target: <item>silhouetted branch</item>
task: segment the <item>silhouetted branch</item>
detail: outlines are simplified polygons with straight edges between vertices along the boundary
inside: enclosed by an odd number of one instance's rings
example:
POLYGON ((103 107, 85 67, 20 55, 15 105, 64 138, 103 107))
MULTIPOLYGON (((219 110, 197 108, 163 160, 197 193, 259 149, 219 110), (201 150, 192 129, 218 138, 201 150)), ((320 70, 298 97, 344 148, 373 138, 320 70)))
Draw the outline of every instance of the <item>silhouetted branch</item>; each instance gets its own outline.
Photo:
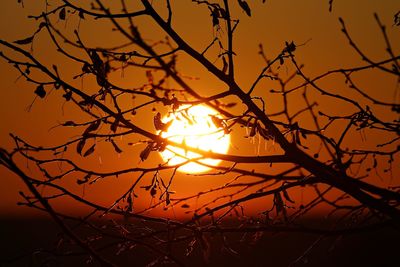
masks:
MULTIPOLYGON (((77 114, 68 113, 48 131, 63 130, 70 138, 49 145, 33 144, 26 138, 11 134, 14 150, 0 150, 0 163, 23 180, 28 187, 28 193, 20 193, 23 200, 20 204, 49 213, 71 240, 103 265, 112 265, 101 254, 109 249, 117 249, 115 256, 138 245, 154 254, 152 264, 172 263, 183 266, 188 255, 196 248, 200 249, 205 262, 209 261, 211 247, 208 235, 219 234, 223 247, 235 255, 225 235, 237 233, 297 232, 321 235, 295 262, 301 261, 324 237, 360 233, 400 225, 400 190, 394 177, 390 187, 376 180, 381 172, 390 174, 398 164, 400 123, 399 118, 398 87, 392 100, 374 92, 360 81, 357 75, 369 71, 381 72, 400 81, 399 59, 385 26, 375 13, 375 19, 381 32, 388 58, 373 61, 354 40, 343 19, 339 19, 342 30, 352 50, 361 57, 362 64, 330 70, 311 76, 296 52, 303 47, 290 40, 284 43, 279 53, 269 56, 260 44, 258 53, 264 62, 246 89, 236 78, 235 73, 240 67, 235 59, 240 50, 235 42, 239 21, 235 18, 237 10, 251 18, 253 5, 248 1, 192 1, 192 5, 209 12, 213 35, 199 51, 174 26, 177 17, 172 0, 166 0, 159 6, 149 0, 141 0, 142 9, 132 11, 126 0, 111 4, 98 0, 88 6, 64 0, 53 4, 41 14, 29 16, 40 24, 32 35, 12 42, 0 39, 0 57, 16 69, 20 76, 34 86, 35 100, 51 101, 46 95, 54 89, 62 104, 76 109, 77 114), (184 133, 174 133, 183 139, 179 141, 165 135, 174 121, 181 121, 186 126, 197 124, 197 118, 188 111, 195 106, 208 106, 217 113, 205 115, 212 132, 189 134, 196 137, 214 134, 232 138, 230 152, 223 153, 188 144, 184 133), (124 40, 111 46, 102 40, 98 44, 79 29, 79 25, 100 19, 112 26, 112 31, 124 40), (181 55, 190 59, 206 70, 208 75, 220 83, 211 91, 198 88, 188 75, 180 70, 181 55), (107 202, 92 199, 83 193, 100 181, 117 182, 128 177, 128 181, 111 201, 106 195, 107 202), (177 180, 182 179, 181 169, 194 163, 210 171, 203 173, 187 173, 197 179, 209 179, 213 184, 204 190, 188 183, 189 191, 175 191, 177 180), (49 47, 62 57, 65 62, 43 60, 33 46, 42 35, 48 36, 49 47), (61 200, 85 206, 88 214, 82 218, 68 212, 56 209, 50 204, 61 200), (130 167, 111 163, 103 169, 101 155, 102 150, 119 156, 132 153, 130 167), (313 211, 319 211, 332 221, 329 228, 308 227, 303 221, 313 211), (138 22, 143 18, 153 21, 165 36, 161 38, 138 22), (154 154, 169 152, 182 161, 176 163, 171 159, 155 159, 154 154), (77 26, 58 27, 56 21, 79 19, 77 26), (325 84, 332 78, 344 83, 331 88, 325 84), (74 180, 82 194, 63 181, 74 180), (272 107, 267 97, 277 98, 276 109, 272 107), (82 228, 90 232, 85 238, 77 235, 82 228), (31 173, 27 175, 21 160, 28 163, 31 173), (259 201, 257 213, 247 208, 259 201), (98 156, 99 168, 88 163, 98 156), (172 220, 169 212, 184 214, 172 220), (375 136, 361 145, 355 141, 375 136), (327 102, 340 106, 336 111, 327 102), (210 159, 217 160, 220 164, 208 163, 210 159), (73 66, 70 72, 66 67, 70 62, 73 66), (122 7, 120 11, 115 12, 114 6, 122 7)), ((329 0, 329 13, 333 8, 333 1, 329 0)), ((398 24, 398 12, 393 21, 398 24)), ((62 252, 47 252, 65 256, 62 252)))

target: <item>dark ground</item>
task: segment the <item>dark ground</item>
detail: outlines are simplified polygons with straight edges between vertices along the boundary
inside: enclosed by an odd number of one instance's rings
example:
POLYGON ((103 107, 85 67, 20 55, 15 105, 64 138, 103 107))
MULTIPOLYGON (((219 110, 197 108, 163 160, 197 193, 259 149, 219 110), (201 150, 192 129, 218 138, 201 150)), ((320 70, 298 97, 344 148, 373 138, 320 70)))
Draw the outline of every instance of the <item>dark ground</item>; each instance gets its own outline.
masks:
MULTIPOLYGON (((59 234, 59 228, 51 220, 41 219, 4 219, 0 220, 0 254, 1 266, 100 266, 95 263, 86 263, 89 258, 79 256, 57 257, 47 252, 53 250, 57 245, 59 234)), ((333 266, 400 266, 400 232, 388 228, 367 233, 345 236, 340 239, 333 237, 323 239, 316 244, 303 259, 299 260, 294 266, 322 266, 326 267, 333 266)), ((318 235, 286 233, 278 234, 265 234, 256 242, 248 242, 253 239, 254 235, 248 236, 246 242, 239 242, 240 238, 233 236, 229 242, 233 249, 239 252, 239 256, 225 250, 213 249, 209 263, 204 262, 201 250, 196 247, 190 257, 180 256, 187 266, 288 266, 301 256, 319 237, 318 235)), ((122 266, 147 266, 154 259, 153 255, 139 248, 135 248, 129 253, 122 253, 117 259, 122 266)), ((111 253, 115 254, 115 250, 111 253)))

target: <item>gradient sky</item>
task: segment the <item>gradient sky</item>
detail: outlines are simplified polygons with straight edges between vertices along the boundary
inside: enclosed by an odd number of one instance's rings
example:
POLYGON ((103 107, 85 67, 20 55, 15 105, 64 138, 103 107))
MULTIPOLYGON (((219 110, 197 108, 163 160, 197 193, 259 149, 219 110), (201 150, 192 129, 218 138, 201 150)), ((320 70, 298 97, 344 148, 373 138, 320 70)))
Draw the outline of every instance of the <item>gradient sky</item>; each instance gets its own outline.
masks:
MULTIPOLYGON (((271 58, 280 52, 284 46, 285 41, 293 41, 297 44, 303 44, 296 53, 297 60, 305 64, 306 73, 311 77, 331 69, 358 66, 362 64, 360 58, 349 46, 340 29, 338 17, 342 17, 357 44, 373 59, 386 59, 385 45, 373 16, 375 11, 386 26, 394 48, 398 48, 400 44, 399 27, 393 27, 393 16, 400 8, 400 1, 392 0, 377 1, 373 0, 334 0, 333 12, 328 12, 328 1, 316 0, 293 1, 285 0, 268 0, 265 5, 258 1, 249 1, 252 9, 252 18, 248 17, 234 5, 232 13, 240 20, 235 41, 237 82, 244 88, 248 88, 263 66, 263 61, 258 54, 258 45, 262 43, 267 54, 271 58)), ((45 102, 38 99, 30 112, 25 111, 34 99, 33 87, 18 77, 17 72, 3 60, 0 60, 0 112, 2 119, 0 129, 0 147, 11 148, 12 144, 8 134, 13 133, 37 144, 51 144, 58 138, 66 137, 71 135, 58 130, 48 131, 58 122, 66 120, 62 112, 69 112, 63 109, 58 94, 52 93, 45 102)), ((186 40, 199 50, 207 46, 214 36, 211 20, 207 9, 201 8, 187 0, 180 0, 173 4, 174 15, 173 24, 186 40)), ((35 30, 36 21, 26 18, 29 14, 40 14, 45 2, 25 0, 25 9, 15 0, 0 1, 0 39, 12 41, 27 37, 35 30)), ((20 198, 17 192, 24 188, 18 179, 0 166, 0 176, 3 180, 0 189, 0 214, 19 215, 31 212, 21 207, 16 208, 15 204, 20 198)), ((192 84, 201 88, 209 88, 210 92, 222 89, 217 81, 213 80, 203 68, 183 55, 179 60, 178 67, 184 74, 201 78, 192 84)), ((393 100, 395 81, 379 75, 375 76, 364 76, 360 85, 368 85, 372 90, 368 93, 388 100, 393 100), (382 87, 385 90, 374 90, 382 87)), ((102 22, 98 22, 82 26, 81 31, 88 41, 92 40, 106 44, 118 43, 122 40, 98 30, 102 22)), ((57 54, 46 49, 47 41, 44 39, 34 44, 34 54, 48 63, 61 61, 57 54)), ((154 38, 159 35, 159 29, 147 19, 141 19, 138 23, 140 29, 147 33, 146 38, 154 38)), ((110 159, 124 166, 131 161, 129 155, 122 155, 120 159, 110 159)), ((75 66, 65 65, 64 73, 68 73, 75 66)), ((134 77, 127 77, 125 83, 134 83, 134 77)), ((267 104, 274 108, 273 99, 267 99, 267 104)), ((196 187, 204 186, 198 180, 193 182, 196 187)), ((335 103, 326 103, 334 109, 338 108, 335 103)), ((328 81, 330 86, 336 86, 335 81, 328 81)), ((105 31, 109 31, 110 27, 104 24, 105 31)), ((118 187, 122 188, 126 183, 122 182, 118 187)), ((98 191, 104 193, 107 186, 98 191)), ((262 95, 262 90, 254 93, 262 95)), ((72 27, 68 24, 59 27, 72 27)))

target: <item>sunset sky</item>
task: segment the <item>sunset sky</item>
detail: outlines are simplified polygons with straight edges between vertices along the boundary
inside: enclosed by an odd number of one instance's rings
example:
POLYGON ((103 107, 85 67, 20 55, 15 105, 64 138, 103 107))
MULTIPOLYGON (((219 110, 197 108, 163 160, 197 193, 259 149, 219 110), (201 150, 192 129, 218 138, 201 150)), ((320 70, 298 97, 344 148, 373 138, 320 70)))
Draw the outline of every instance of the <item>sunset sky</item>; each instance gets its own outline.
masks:
MULTIPOLYGON (((263 45, 266 55, 271 59, 282 51, 286 41, 293 41, 299 46, 296 52, 296 58, 298 62, 305 64, 305 71, 310 78, 332 69, 353 67, 363 65, 362 60, 349 45, 341 30, 338 18, 342 17, 352 37, 367 55, 374 60, 382 60, 387 58, 386 47, 379 28, 373 16, 375 11, 385 26, 395 51, 400 45, 400 27, 393 26, 393 16, 400 8, 399 0, 345 0, 333 0, 333 11, 329 12, 329 1, 315 0, 294 1, 284 0, 269 0, 264 4, 259 0, 249 1, 253 15, 249 17, 234 3, 231 12, 240 22, 236 32, 234 47, 236 54, 236 80, 246 92, 265 64, 259 53, 259 43, 263 45)), ((0 126, 0 146, 10 150, 13 146, 9 133, 17 135, 33 144, 42 145, 56 144, 60 140, 65 140, 79 133, 75 131, 67 132, 60 128, 52 128, 61 122, 72 119, 83 119, 77 109, 65 106, 60 92, 53 91, 44 99, 37 99, 28 113, 28 108, 34 100, 34 86, 19 78, 17 72, 4 59, 0 59, 0 112, 2 119, 0 126)), ((174 14, 172 24, 180 35, 197 50, 202 51, 213 39, 216 33, 213 28, 209 11, 187 0, 174 1, 172 6, 174 14)), ((27 15, 38 15, 44 9, 44 1, 24 0, 24 8, 15 0, 0 1, 0 38, 11 42, 25 38, 31 35, 37 27, 38 22, 33 19, 28 19, 27 15)), ((33 213, 28 209, 16 206, 16 202, 22 200, 17 191, 26 190, 19 178, 0 166, 0 175, 2 182, 0 189, 0 216, 20 216, 33 213)), ((203 95, 215 93, 226 89, 201 66, 183 54, 178 59, 178 68, 182 74, 193 78, 189 83, 197 88, 201 88, 203 95)), ((103 21, 95 21, 80 24, 80 34, 89 45, 99 45, 110 46, 123 43, 123 39, 110 30, 111 26, 103 21)), ((382 75, 367 72, 358 77, 359 85, 368 88, 368 93, 380 99, 392 102, 396 101, 395 94, 396 80, 382 75)), ((65 62, 53 47, 48 47, 48 38, 41 32, 33 45, 33 54, 48 65, 55 64, 59 67, 62 74, 72 76, 79 71, 76 64, 65 62)), ((105 203, 122 192, 130 182, 126 178, 99 185, 95 190, 87 193, 89 197, 105 203)), ((176 191, 194 192, 218 185, 222 182, 209 179, 205 184, 204 179, 197 177, 189 178, 184 174, 179 174, 176 178, 176 191)), ((134 156, 129 151, 117 156, 106 149, 101 156, 105 164, 99 168, 104 170, 112 166, 123 167, 137 165, 139 161, 136 150, 134 156)), ((158 27, 147 18, 139 18, 137 24, 145 38, 156 41, 164 36, 158 27)), ((232 136, 233 145, 230 149, 231 154, 250 153, 254 152, 253 146, 248 140, 235 142, 240 136, 232 136), (235 146, 242 147, 235 151, 235 146)), ((123 84, 134 86, 141 83, 146 76, 138 73, 128 73, 123 76, 112 76, 123 84)), ((324 81, 324 85, 341 92, 343 88, 343 77, 339 82, 333 79, 324 81)), ((254 93, 263 96, 274 86, 265 80, 254 93)), ((78 25, 75 19, 55 23, 61 29, 72 29, 78 25)), ((153 112, 135 119, 143 122, 144 128, 151 129, 153 112)), ((324 102, 324 107, 339 112, 344 108, 336 103, 324 102)), ((267 108, 274 110, 279 109, 273 96, 266 99, 267 108)), ((86 162, 87 166, 99 166, 97 157, 86 162)), ((140 1, 134 1, 132 10, 140 9, 140 1)), ((68 185, 78 190, 75 181, 69 181, 68 185)), ((13 54, 0 45, 0 52, 13 54)), ((156 158, 161 161, 160 155, 152 155, 156 158)), ((352 96, 357 94, 345 92, 352 96)), ((74 81, 79 85, 81 81, 74 81)), ((78 3, 85 1, 72 1, 78 3)))

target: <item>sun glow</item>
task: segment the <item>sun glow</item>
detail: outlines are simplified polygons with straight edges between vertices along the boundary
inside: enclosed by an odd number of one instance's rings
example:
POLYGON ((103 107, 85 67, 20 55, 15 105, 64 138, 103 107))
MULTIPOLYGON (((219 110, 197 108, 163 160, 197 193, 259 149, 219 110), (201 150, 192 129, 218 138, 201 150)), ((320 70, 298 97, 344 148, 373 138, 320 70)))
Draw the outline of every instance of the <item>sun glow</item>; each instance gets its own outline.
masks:
MULTIPOLYGON (((171 141, 185 145, 188 147, 197 148, 205 151, 209 151, 222 154, 226 154, 229 148, 230 142, 230 136, 224 132, 224 129, 216 126, 215 120, 219 120, 216 111, 204 105, 197 105, 191 107, 187 106, 183 106, 177 111, 163 118, 163 122, 171 122, 168 130, 162 133, 162 137, 169 139, 171 141)), ((161 154, 163 159, 170 165, 174 165, 183 163, 190 159, 196 159, 201 156, 196 153, 188 151, 184 149, 171 146, 168 146, 161 154)), ((179 167, 179 171, 187 173, 197 173, 209 171, 209 167, 193 162, 189 162, 179 167)), ((197 161, 205 164, 215 166, 219 164, 221 160, 205 158, 197 161)))

